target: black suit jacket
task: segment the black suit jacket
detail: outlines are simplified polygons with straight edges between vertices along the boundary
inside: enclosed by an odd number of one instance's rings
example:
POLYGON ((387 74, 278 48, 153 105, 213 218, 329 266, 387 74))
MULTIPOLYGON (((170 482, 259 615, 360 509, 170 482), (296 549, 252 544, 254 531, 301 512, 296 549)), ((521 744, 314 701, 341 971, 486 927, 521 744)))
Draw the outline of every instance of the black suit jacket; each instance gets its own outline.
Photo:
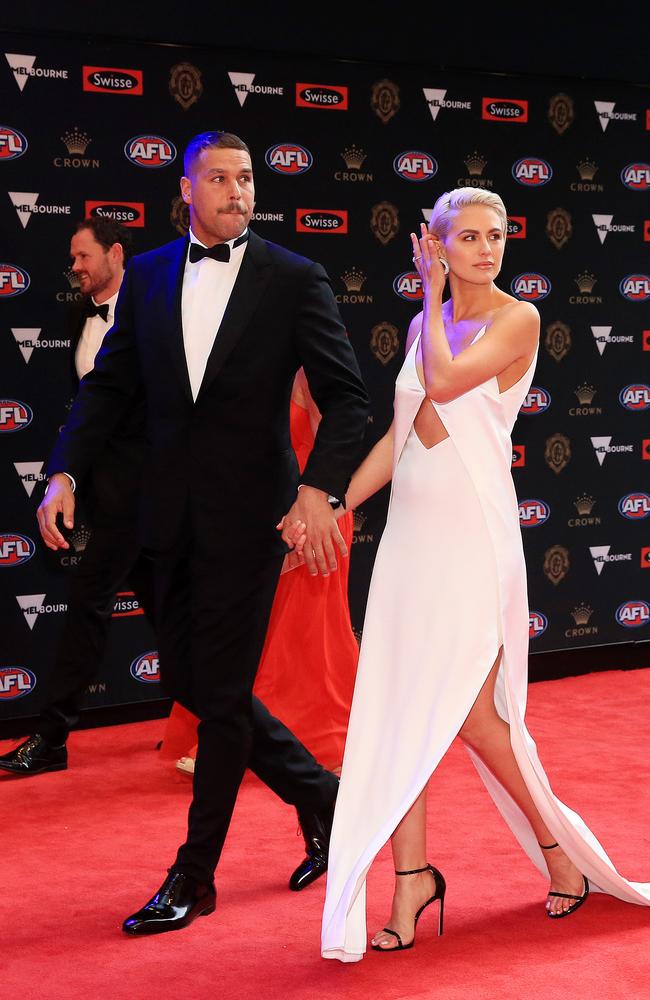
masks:
POLYGON ((213 347, 196 403, 192 397, 183 347, 181 293, 188 241, 184 237, 130 261, 117 302, 115 323, 97 357, 94 370, 84 378, 67 423, 49 460, 48 474, 66 470, 80 482, 91 467, 94 456, 124 419, 145 401, 148 462, 142 481, 143 544, 159 550, 173 544, 183 526, 206 547, 236 553, 248 548, 277 551, 283 547, 274 525, 294 501, 299 474, 289 435, 289 401, 295 371, 302 365, 323 419, 301 481, 343 498, 364 436, 368 399, 326 275, 319 265, 264 240, 251 231, 244 258, 213 347))

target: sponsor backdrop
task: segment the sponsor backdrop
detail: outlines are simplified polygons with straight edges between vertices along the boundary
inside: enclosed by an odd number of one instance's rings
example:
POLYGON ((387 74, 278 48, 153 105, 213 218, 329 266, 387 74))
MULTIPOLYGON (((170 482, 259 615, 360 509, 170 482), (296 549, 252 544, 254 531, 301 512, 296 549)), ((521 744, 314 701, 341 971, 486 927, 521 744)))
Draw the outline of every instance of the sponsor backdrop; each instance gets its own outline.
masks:
MULTIPOLYGON (((188 220, 178 194, 182 146, 193 133, 210 128, 233 130, 252 143, 258 198, 254 227, 261 234, 322 262, 327 268, 372 398, 369 444, 386 431, 407 327, 422 297, 408 239, 442 190, 464 184, 501 193, 511 216, 501 286, 540 307, 542 330, 538 370, 514 432, 513 465, 530 580, 530 630, 532 651, 650 639, 650 206, 649 101, 646 91, 616 84, 452 73, 402 66, 388 70, 370 65, 226 54, 210 49, 88 44, 7 35, 1 52, 0 193, 0 470, 4 500, 0 528, 1 617, 0 718, 35 713, 66 608, 66 571, 82 554, 91 526, 79 519, 70 552, 55 557, 38 542, 34 512, 42 494, 42 466, 71 400, 65 310, 78 295, 67 254, 72 227, 82 216, 109 215, 132 227, 137 250, 143 250, 183 234, 188 220)), ((117 599, 110 650, 87 705, 115 704, 160 696, 155 641, 130 592, 117 599)), ((385 517, 387 490, 356 514, 350 603, 355 631, 361 632, 369 576, 385 517)), ((458 606, 459 627, 471 627, 472 607, 458 606)))

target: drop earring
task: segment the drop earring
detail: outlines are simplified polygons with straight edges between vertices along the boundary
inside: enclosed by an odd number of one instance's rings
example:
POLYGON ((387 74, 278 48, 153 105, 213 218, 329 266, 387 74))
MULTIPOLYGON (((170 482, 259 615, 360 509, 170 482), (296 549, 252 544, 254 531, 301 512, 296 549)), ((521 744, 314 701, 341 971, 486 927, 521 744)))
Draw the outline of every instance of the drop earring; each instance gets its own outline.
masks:
POLYGON ((446 259, 444 258, 439 258, 442 267, 444 272, 445 276, 448 276, 450 270, 449 265, 446 259))

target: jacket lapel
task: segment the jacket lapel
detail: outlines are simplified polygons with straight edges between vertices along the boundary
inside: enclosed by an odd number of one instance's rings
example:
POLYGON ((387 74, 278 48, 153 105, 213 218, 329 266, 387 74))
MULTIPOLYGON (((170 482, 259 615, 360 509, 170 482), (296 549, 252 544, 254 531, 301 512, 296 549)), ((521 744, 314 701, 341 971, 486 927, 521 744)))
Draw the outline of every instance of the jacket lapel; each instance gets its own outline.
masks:
POLYGON ((164 266, 163 288, 164 314, 168 319, 163 328, 172 358, 172 366, 182 384, 184 392, 190 401, 193 401, 183 341, 181 301, 185 263, 189 238, 183 238, 170 244, 161 260, 164 266))

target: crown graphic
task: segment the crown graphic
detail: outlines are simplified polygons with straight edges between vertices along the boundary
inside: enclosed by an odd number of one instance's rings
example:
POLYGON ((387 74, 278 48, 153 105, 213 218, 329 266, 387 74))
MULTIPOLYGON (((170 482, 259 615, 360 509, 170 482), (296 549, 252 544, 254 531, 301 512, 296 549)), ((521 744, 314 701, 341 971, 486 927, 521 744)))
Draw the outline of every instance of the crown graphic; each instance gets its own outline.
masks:
POLYGON ((582 180, 592 181, 598 169, 598 167, 590 158, 586 158, 577 163, 576 167, 582 180))
POLYGON ((348 169, 360 169, 367 155, 363 149, 357 147, 353 144, 352 146, 345 148, 341 155, 345 162, 348 169))
POLYGON ((91 532, 83 523, 70 535, 70 541, 74 549, 75 553, 83 553, 90 538, 91 532))
POLYGON ((366 516, 363 512, 359 510, 355 510, 353 517, 353 531, 360 531, 362 528, 366 520, 366 516))
POLYGON ((78 276, 74 274, 71 267, 68 267, 63 273, 69 284, 72 289, 76 289, 80 287, 80 280, 78 276))
POLYGON ((581 293, 591 293, 597 281, 596 277, 588 272, 586 270, 580 274, 574 280, 581 293))
POLYGON ((581 603, 574 608, 571 612, 573 618, 576 625, 586 625, 589 621, 590 618, 593 613, 593 609, 584 603, 581 603))
POLYGON ((70 155, 77 154, 83 155, 92 140, 87 134, 75 126, 73 129, 68 131, 61 136, 61 140, 66 146, 70 155))
POLYGON ((593 508, 596 502, 595 498, 587 494, 583 494, 575 499, 574 504, 577 511, 581 516, 590 515, 593 508))
POLYGON ((477 176, 481 175, 488 161, 476 151, 465 157, 464 162, 471 176, 477 176))
POLYGON ((590 405, 597 391, 593 386, 583 383, 582 385, 577 387, 574 393, 581 405, 590 405))
POLYGON ((353 267, 341 273, 341 278, 346 286, 348 292, 356 292, 360 291, 367 278, 366 274, 355 267, 353 267))

